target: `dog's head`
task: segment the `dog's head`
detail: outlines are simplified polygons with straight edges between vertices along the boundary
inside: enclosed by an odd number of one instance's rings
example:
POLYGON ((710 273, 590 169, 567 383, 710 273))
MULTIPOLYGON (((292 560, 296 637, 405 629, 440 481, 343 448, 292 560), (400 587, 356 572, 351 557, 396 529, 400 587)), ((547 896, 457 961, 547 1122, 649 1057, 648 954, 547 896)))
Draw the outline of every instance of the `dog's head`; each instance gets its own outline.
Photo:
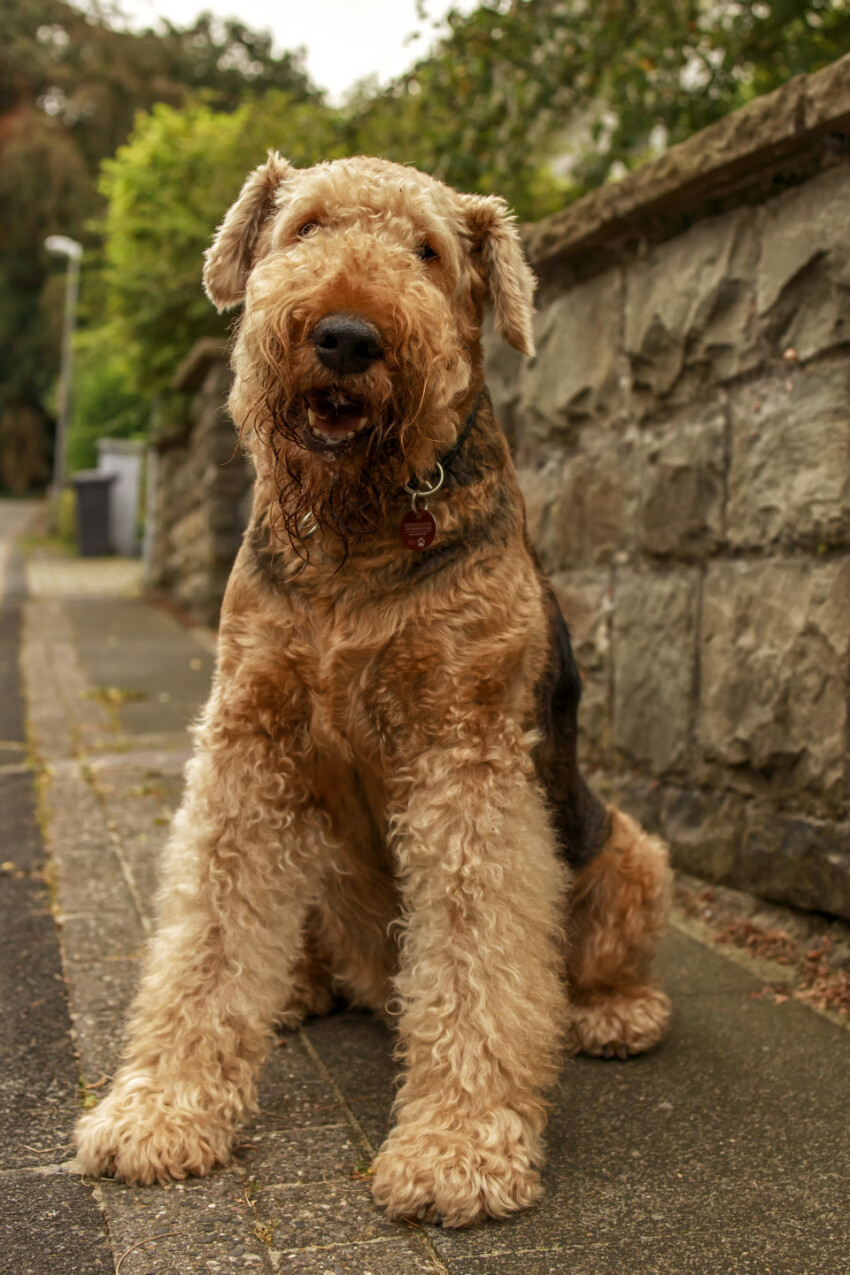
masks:
POLYGON ((292 538, 306 512, 342 536, 376 526, 388 495, 413 478, 425 478, 453 444, 482 380, 480 338, 483 308, 491 302, 497 329, 518 351, 533 353, 531 328, 533 277, 524 259, 515 222, 501 198, 462 195, 413 169, 370 158, 343 159, 300 171, 272 151, 266 163, 250 174, 206 255, 204 285, 219 310, 245 300, 233 356, 235 378, 229 406, 252 449, 259 474, 274 479, 282 523, 292 538))

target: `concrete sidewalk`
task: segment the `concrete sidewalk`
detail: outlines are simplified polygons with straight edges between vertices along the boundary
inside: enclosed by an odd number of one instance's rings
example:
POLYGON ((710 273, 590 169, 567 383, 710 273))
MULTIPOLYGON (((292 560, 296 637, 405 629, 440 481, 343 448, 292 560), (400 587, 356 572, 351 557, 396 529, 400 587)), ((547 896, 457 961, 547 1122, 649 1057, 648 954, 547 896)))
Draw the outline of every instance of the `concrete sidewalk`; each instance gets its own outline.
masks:
MULTIPOLYGON (((850 1270, 850 1034, 801 1004, 751 997, 762 985, 751 973, 674 927, 663 947, 659 969, 675 1003, 672 1037, 653 1055, 623 1063, 578 1059, 566 1067, 550 1123, 545 1199, 539 1208, 510 1221, 459 1233, 387 1222, 371 1204, 366 1170, 386 1131, 393 1090, 392 1040, 369 1016, 345 1014, 313 1023, 275 1048, 263 1074, 260 1117, 243 1133, 233 1165, 203 1181, 140 1190, 106 1181, 87 1186, 62 1174, 73 1115, 65 1095, 60 1119, 12 1129, 10 1149, 0 1157, 0 1190, 16 1154, 37 1167, 26 1180, 36 1218, 48 1208, 52 1183, 67 1181, 78 1203, 61 1215, 81 1230, 76 1259, 71 1243, 47 1253, 43 1227, 16 1236, 15 1262, 0 1271, 84 1275, 120 1267, 121 1275, 183 1275, 234 1270, 351 1275, 512 1275, 754 1272, 760 1275, 839 1275, 850 1270)), ((123 1017, 138 975, 139 955, 150 928, 156 859, 179 795, 187 748, 186 723, 206 697, 213 666, 209 645, 139 597, 128 579, 90 590, 78 563, 30 568, 22 646, 31 742, 43 767, 42 806, 84 1104, 96 1102, 116 1065, 123 1017)), ((65 1048, 57 1013, 54 1048, 65 1048)), ((19 1067, 34 1067, 32 1056, 21 1053, 19 1067)))

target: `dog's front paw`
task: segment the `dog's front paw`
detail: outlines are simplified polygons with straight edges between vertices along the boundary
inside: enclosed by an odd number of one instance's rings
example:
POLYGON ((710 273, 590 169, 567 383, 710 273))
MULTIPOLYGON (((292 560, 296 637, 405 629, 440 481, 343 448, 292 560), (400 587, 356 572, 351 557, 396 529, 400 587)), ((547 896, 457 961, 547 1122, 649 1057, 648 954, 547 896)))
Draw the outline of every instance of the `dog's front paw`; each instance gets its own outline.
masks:
POLYGON ((402 1127, 392 1132, 374 1162, 372 1191, 374 1200, 392 1219, 415 1218, 453 1228, 465 1227, 489 1217, 502 1218, 535 1204, 541 1193, 539 1175, 530 1165, 529 1156, 520 1145, 500 1146, 481 1136, 481 1132, 430 1130, 421 1126, 402 1127))
POLYGON ((77 1151, 74 1170, 88 1176, 110 1175, 133 1184, 163 1183, 192 1175, 203 1176, 228 1159, 233 1139, 233 1128, 228 1122, 205 1111, 200 1103, 190 1105, 187 1094, 167 1095, 154 1089, 147 1080, 137 1078, 118 1085, 95 1109, 80 1120, 75 1131, 77 1151))

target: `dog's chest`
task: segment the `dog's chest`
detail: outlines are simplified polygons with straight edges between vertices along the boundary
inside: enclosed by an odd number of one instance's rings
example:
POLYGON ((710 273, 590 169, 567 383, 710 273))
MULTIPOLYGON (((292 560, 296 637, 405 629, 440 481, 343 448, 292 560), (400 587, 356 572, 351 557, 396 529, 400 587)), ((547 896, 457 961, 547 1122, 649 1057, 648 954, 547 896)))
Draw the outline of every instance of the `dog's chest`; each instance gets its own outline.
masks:
POLYGON ((309 750, 323 766, 329 764, 350 765, 361 760, 374 762, 383 750, 381 722, 381 705, 386 699, 386 662, 393 643, 385 625, 365 611, 356 616, 333 609, 312 607, 302 610, 295 608, 286 642, 291 657, 286 673, 299 682, 298 695, 291 698, 302 705, 306 718, 301 724, 309 739, 309 750))
POLYGON ((471 649, 453 612, 450 617, 425 616, 407 600, 396 598, 358 606, 293 607, 287 645, 292 658, 288 667, 302 685, 298 698, 309 714, 306 726, 313 751, 383 772, 427 745, 427 736, 449 715, 458 699, 475 697, 481 669, 470 666, 471 649))

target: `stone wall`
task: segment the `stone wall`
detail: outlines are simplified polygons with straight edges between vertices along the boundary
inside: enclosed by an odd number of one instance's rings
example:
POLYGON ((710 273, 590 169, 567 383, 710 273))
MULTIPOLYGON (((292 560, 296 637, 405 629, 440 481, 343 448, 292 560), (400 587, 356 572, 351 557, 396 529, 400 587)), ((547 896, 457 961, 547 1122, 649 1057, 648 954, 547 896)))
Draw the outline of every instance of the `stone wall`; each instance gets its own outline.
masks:
POLYGON ((534 361, 506 360, 503 347, 490 346, 490 382, 498 412, 514 442, 534 540, 558 590, 584 676, 582 752, 597 784, 670 840, 679 867, 801 906, 850 917, 850 782, 848 712, 850 657, 850 57, 817 75, 802 77, 669 152, 661 160, 528 230, 527 248, 540 280, 534 361))
MULTIPOLYGON (((536 359, 527 363, 491 340, 488 378, 499 417, 514 445, 533 535, 570 623, 585 685, 580 735, 584 762, 596 786, 668 838, 680 867, 776 899, 850 918, 850 767, 848 763, 848 675, 850 671, 850 56, 814 76, 801 77, 667 152, 661 159, 527 230, 527 250, 540 279, 536 359)), ((157 474, 149 560, 151 582, 200 619, 214 623, 248 510, 251 472, 238 452, 224 402, 230 380, 220 345, 201 341, 174 379, 177 397, 156 437, 157 474)))
POLYGON ((208 338, 198 342, 179 369, 172 384, 172 395, 164 402, 152 442, 154 485, 149 494, 149 538, 146 550, 148 583, 193 617, 207 624, 216 624, 226 584, 249 512, 253 471, 236 444, 235 430, 225 404, 231 381, 224 344, 208 338))

